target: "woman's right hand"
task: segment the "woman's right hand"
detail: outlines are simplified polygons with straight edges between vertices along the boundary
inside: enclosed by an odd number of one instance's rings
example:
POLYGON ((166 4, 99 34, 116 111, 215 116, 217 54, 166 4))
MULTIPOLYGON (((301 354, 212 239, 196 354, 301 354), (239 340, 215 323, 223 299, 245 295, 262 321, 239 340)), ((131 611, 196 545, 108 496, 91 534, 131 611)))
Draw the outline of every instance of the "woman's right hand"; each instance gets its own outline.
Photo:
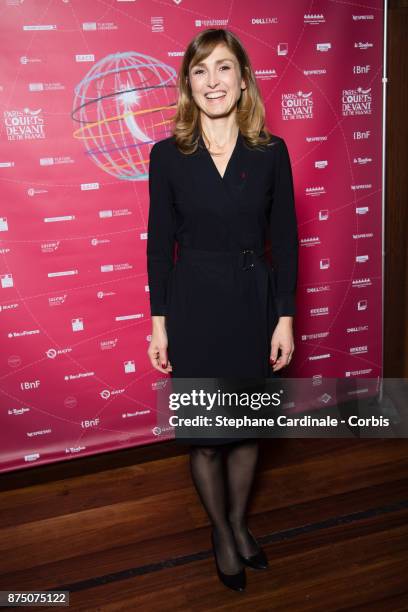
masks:
POLYGON ((165 317, 163 316, 152 317, 153 325, 151 341, 147 352, 152 366, 159 371, 163 373, 168 373, 172 371, 172 366, 168 359, 168 355, 167 351, 168 347, 168 339, 165 327, 165 317))

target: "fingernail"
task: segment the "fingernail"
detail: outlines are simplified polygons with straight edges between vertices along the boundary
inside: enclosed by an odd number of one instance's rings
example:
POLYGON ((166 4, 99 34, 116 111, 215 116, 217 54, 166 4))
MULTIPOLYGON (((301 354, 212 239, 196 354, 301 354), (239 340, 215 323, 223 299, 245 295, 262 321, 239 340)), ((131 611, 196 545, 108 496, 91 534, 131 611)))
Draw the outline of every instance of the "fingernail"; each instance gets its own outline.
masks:
POLYGON ((162 368, 165 369, 166 368, 166 364, 164 363, 162 363, 162 368))

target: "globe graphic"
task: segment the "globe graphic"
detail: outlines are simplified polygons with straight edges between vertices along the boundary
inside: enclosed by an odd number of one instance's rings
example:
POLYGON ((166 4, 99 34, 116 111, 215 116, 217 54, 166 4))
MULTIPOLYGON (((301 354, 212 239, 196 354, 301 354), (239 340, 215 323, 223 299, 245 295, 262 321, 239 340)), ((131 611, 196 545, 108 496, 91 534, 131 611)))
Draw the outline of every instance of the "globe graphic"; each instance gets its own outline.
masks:
POLYGON ((88 156, 104 171, 120 179, 134 181, 148 179, 149 152, 154 143, 170 135, 172 119, 175 108, 176 84, 176 71, 171 67, 152 57, 136 52, 110 54, 96 63, 75 88, 73 105, 72 118, 79 126, 74 133, 74 137, 82 140, 88 156))

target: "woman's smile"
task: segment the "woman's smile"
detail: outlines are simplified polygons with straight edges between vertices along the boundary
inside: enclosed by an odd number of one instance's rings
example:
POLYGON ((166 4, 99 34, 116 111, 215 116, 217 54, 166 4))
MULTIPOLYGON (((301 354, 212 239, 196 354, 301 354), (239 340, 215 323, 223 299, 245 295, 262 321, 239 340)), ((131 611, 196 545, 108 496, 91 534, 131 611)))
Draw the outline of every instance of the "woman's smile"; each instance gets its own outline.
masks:
POLYGON ((218 91, 213 91, 205 93, 204 96, 208 104, 213 105, 222 102, 226 99, 227 93, 223 90, 216 90, 218 91))

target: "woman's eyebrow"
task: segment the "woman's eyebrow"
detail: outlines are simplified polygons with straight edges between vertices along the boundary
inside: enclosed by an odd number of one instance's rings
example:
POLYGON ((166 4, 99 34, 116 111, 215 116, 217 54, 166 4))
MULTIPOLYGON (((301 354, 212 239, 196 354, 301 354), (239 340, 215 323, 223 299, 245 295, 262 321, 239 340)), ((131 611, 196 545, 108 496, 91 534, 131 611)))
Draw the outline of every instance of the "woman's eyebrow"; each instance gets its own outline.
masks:
MULTIPOLYGON (((226 61, 233 62, 233 59, 229 58, 224 58, 222 59, 216 60, 216 62, 214 63, 218 64, 226 61)), ((196 63, 194 67, 199 66, 203 66, 207 63, 203 62, 196 63)))

